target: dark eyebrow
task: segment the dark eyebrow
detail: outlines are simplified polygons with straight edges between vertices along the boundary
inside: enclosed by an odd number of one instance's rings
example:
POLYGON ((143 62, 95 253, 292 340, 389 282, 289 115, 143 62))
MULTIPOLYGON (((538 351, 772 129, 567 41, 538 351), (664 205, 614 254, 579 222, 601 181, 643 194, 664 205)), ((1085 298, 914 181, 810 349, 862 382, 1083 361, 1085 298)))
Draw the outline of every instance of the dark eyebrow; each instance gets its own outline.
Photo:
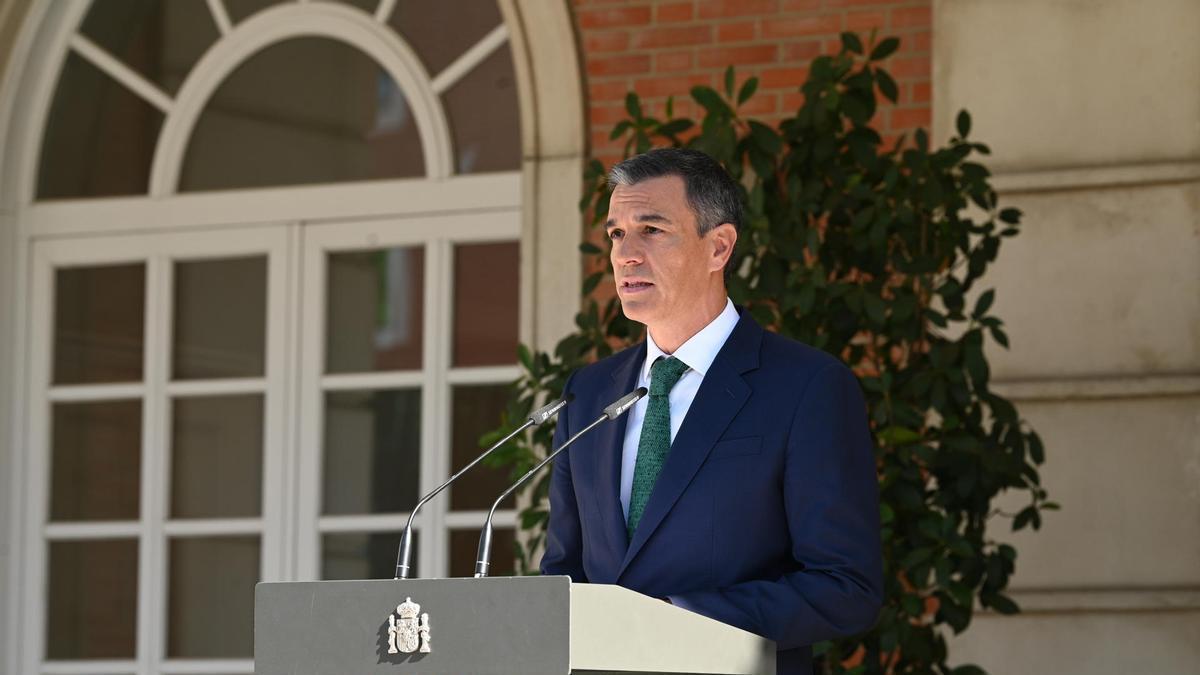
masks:
MULTIPOLYGON (((670 219, 660 214, 651 212, 650 213, 640 214, 635 217, 635 222, 644 223, 671 223, 670 219)), ((608 219, 605 225, 605 229, 607 230, 617 226, 616 222, 612 219, 608 219)))

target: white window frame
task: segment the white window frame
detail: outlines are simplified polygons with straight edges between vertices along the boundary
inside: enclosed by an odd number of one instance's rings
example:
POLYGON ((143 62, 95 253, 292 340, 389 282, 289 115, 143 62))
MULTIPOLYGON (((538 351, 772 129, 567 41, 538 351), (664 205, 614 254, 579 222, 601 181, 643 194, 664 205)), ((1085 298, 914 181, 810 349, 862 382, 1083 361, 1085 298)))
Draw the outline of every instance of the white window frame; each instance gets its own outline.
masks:
MULTIPOLYGON (((513 208, 476 213, 446 214, 352 222, 336 222, 306 227, 303 264, 305 272, 302 295, 301 398, 298 435, 300 446, 300 493, 309 496, 296 505, 299 522, 296 579, 319 580, 321 534, 400 531, 407 521, 408 513, 327 516, 320 513, 324 396, 327 391, 421 386, 421 466, 418 492, 427 493, 450 475, 451 411, 451 386, 462 384, 507 384, 520 374, 514 358, 512 365, 477 367, 452 367, 450 361, 453 336, 453 245, 460 243, 520 241, 520 211, 513 208), (328 375, 324 373, 326 336, 325 305, 328 254, 338 252, 410 246, 425 247, 422 370, 328 375)), ((418 571, 425 577, 447 576, 449 531, 453 529, 478 529, 483 523, 486 512, 449 512, 449 494, 443 494, 423 507, 413 526, 423 534, 416 551, 418 571)), ((515 511, 498 511, 494 522, 500 527, 515 527, 515 511)))
MULTIPOLYGON (((12 599, 1 644, 10 647, 1 662, 14 672, 29 672, 25 665, 43 654, 42 643, 30 644, 27 629, 41 631, 41 620, 30 621, 28 593, 33 593, 35 606, 43 602, 30 587, 29 570, 44 575, 42 567, 31 568, 23 553, 26 541, 41 534, 27 507, 35 501, 28 491, 34 461, 31 430, 26 418, 33 403, 24 396, 31 386, 32 316, 45 307, 32 297, 33 248, 49 240, 80 236, 101 237, 252 226, 289 221, 287 239, 293 250, 301 244, 300 219, 313 223, 437 213, 449 204, 462 213, 521 208, 520 340, 548 344, 571 325, 577 298, 577 215, 575 197, 584 154, 583 97, 568 8, 552 4, 519 6, 512 0, 499 0, 505 19, 505 39, 512 39, 522 104, 523 170, 499 174, 185 194, 163 193, 154 198, 132 197, 34 202, 41 131, 67 50, 88 51, 88 46, 72 40, 88 2, 33 4, 29 9, 0 86, 0 156, 0 257, 11 256, 12 268, 0 280, 0 300, 13 302, 0 312, 0 322, 11 320, 13 341, 0 357, 11 361, 12 388, 0 393, 10 427, 3 430, 10 465, 12 566, 4 580, 12 599), (526 39, 526 33, 542 35, 536 42, 526 39)), ((287 336, 290 370, 299 370, 298 333, 287 336)), ((209 663, 206 673, 242 669, 243 663, 209 663)), ((486 57, 479 47, 445 70, 466 72, 463 59, 486 57)), ((296 537, 293 527, 284 527, 285 550, 294 557, 296 537)), ((301 270, 298 253, 287 259, 288 278, 296 279, 301 270)), ((87 665, 64 664, 63 672, 106 672, 87 665)), ((386 17, 394 1, 380 0, 376 19, 386 17)), ((446 72, 428 81, 439 90, 449 86, 446 72)), ((293 416, 299 404, 292 387, 286 409, 293 416)), ((287 304, 297 306, 299 289, 292 283, 287 304)), ((218 29, 227 37, 234 28, 217 16, 218 29)), ((214 12, 223 13, 223 0, 209 0, 214 12)), ((138 84, 142 97, 164 101, 138 84)), ((503 43, 495 30, 483 42, 503 43)), ((191 662, 179 662, 179 672, 192 669, 191 662)), ((295 493, 284 496, 289 506, 296 504, 295 493)), ((310 9, 325 3, 300 3, 310 9)), ((293 568, 282 578, 295 578, 293 568)))
POLYGON ((33 246, 30 367, 28 473, 25 479, 27 523, 24 545, 23 617, 22 644, 27 646, 22 672, 61 673, 97 672, 173 673, 194 672, 197 666, 222 672, 252 672, 252 660, 166 659, 168 547, 171 537, 252 534, 260 536, 260 579, 280 579, 285 572, 285 503, 289 458, 285 452, 288 390, 294 385, 288 374, 287 327, 294 312, 287 302, 289 239, 286 226, 239 228, 237 238, 218 231, 40 241, 33 246), (169 520, 171 402, 174 396, 258 393, 264 396, 262 512, 258 518, 169 520), (263 377, 171 382, 173 263, 250 255, 266 256, 266 337, 263 377), (53 402, 141 399, 142 411, 139 517, 135 522, 48 523, 51 447, 50 421, 53 402), (108 538, 138 539, 138 588, 135 660, 44 661, 46 634, 47 553, 50 541, 108 538), (58 268, 126 263, 143 262, 146 266, 143 363, 143 380, 136 383, 52 385, 54 289, 55 272, 58 268))

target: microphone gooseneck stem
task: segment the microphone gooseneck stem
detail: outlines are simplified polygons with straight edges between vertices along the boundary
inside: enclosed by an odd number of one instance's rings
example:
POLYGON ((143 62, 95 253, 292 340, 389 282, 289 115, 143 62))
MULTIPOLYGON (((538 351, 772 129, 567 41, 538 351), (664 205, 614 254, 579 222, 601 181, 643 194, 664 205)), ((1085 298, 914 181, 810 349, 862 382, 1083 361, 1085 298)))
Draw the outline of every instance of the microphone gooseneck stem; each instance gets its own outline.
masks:
POLYGON ((492 522, 494 514, 500 503, 536 473, 583 435, 610 418, 608 414, 602 414, 593 422, 583 429, 572 436, 564 443, 531 469, 499 496, 491 506, 481 533, 474 576, 476 578, 487 577, 490 560, 493 527, 492 522))
POLYGON ((537 423, 531 416, 525 423, 501 440, 492 446, 420 500, 411 511, 402 535, 397 557, 395 579, 407 579, 410 573, 410 560, 412 544, 412 526, 415 518, 420 508, 463 474, 472 468, 487 456, 519 434, 537 423))

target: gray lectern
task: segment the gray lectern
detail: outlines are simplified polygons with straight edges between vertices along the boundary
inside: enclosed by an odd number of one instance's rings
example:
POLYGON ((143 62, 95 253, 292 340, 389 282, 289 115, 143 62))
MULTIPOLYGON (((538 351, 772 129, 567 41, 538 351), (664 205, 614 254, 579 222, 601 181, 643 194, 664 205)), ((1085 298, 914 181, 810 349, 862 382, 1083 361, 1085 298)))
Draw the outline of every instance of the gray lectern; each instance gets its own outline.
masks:
POLYGON ((373 673, 459 675, 565 675, 569 673, 705 673, 739 675, 775 674, 775 647, 772 641, 616 586, 571 583, 568 577, 498 577, 479 579, 442 579, 259 583, 255 603, 255 671, 257 675, 353 675, 373 673))

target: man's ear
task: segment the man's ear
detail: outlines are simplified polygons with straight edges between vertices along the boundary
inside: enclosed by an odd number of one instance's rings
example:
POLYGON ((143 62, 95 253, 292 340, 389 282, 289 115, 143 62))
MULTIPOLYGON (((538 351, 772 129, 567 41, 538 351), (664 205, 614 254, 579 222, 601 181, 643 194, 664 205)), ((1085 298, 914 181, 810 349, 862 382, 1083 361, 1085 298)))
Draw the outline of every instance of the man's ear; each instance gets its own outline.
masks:
POLYGON ((710 260, 710 271, 722 271, 733 253, 737 238, 737 230, 731 223, 722 223, 708 232, 707 237, 711 240, 713 249, 712 256, 710 260))

